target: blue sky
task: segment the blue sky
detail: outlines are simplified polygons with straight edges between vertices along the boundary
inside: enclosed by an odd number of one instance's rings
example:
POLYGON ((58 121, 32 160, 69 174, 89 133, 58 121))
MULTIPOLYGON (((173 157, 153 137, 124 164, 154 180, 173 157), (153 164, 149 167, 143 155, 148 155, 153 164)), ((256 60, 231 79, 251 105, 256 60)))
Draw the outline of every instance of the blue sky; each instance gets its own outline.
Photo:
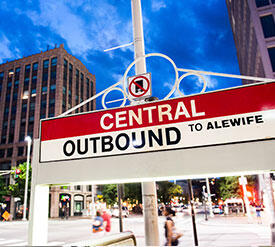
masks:
MULTIPOLYGON (((96 87, 99 92, 120 80, 129 64, 133 61, 134 51, 133 46, 108 52, 102 51, 111 47, 132 42, 131 0, 80 0, 76 1, 66 0, 12 0, 1 0, 0 17, 0 63, 47 50, 48 44, 51 49, 56 44, 64 43, 67 51, 81 60, 91 73, 95 74, 97 83, 96 87)), ((205 1, 183 0, 142 0, 144 34, 146 54, 155 52, 162 53, 172 58, 178 68, 194 69, 235 74, 239 74, 236 52, 226 6, 225 0, 209 0, 205 1)), ((170 91, 174 81, 174 74, 172 66, 163 59, 156 57, 147 60, 148 66, 147 70, 152 73, 153 87, 153 95, 162 98, 170 91)), ((198 93, 203 85, 194 75, 180 83, 185 94, 198 93)), ((213 90, 235 86, 240 84, 239 80, 212 78, 211 76, 207 90, 213 90)), ((114 95, 110 97, 121 97, 114 95)))

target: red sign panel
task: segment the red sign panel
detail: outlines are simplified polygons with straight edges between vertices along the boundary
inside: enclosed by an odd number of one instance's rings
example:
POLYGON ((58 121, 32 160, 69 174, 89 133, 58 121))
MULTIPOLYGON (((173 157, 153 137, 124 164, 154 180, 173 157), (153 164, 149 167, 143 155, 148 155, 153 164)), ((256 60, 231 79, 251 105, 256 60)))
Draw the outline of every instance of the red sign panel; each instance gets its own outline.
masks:
POLYGON ((168 100, 160 101, 139 105, 100 111, 46 120, 41 121, 41 151, 40 158, 42 162, 71 159, 90 158, 104 156, 153 151, 157 151, 200 146, 213 145, 256 140, 262 140, 268 138, 275 138, 275 83, 265 83, 212 92, 168 100))

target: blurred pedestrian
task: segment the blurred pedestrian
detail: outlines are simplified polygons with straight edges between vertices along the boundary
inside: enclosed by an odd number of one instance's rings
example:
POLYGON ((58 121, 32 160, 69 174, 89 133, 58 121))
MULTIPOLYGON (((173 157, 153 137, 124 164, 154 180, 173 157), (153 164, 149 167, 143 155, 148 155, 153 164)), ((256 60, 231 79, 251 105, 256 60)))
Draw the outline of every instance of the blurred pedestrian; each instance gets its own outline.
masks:
POLYGON ((101 213, 98 209, 96 212, 96 216, 93 221, 92 227, 93 233, 95 233, 102 232, 103 230, 103 218, 101 217, 101 213))
POLYGON ((64 219, 65 217, 65 213, 66 209, 64 204, 61 209, 61 219, 64 219))
POLYGON ((255 208, 256 212, 257 220, 258 224, 262 224, 261 215, 262 208, 260 204, 258 203, 255 208))
POLYGON ((101 216, 103 220, 103 225, 105 232, 106 233, 107 233, 111 231, 111 216, 107 213, 106 209, 104 209, 102 210, 102 214, 101 216))
POLYGON ((164 227, 165 229, 165 233, 166 241, 165 245, 168 246, 177 246, 179 242, 178 240, 183 234, 176 231, 175 223, 174 222, 172 218, 173 214, 173 210, 168 206, 166 206, 163 211, 164 216, 166 216, 166 219, 164 227))
POLYGON ((68 204, 65 208, 65 213, 64 211, 65 215, 66 220, 68 220, 69 214, 69 209, 68 204))

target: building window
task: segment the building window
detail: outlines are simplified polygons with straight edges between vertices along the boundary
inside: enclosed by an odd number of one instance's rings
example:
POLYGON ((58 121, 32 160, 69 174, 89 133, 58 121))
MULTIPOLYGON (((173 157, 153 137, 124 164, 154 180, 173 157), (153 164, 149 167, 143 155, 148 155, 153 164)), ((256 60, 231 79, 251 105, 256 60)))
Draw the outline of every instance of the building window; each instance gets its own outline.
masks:
POLYGON ((92 185, 87 185, 87 191, 91 192, 92 190, 92 185))
POLYGON ((24 126, 24 131, 20 132, 19 137, 19 141, 21 142, 25 141, 25 128, 24 126))
POLYGON ((26 65, 25 68, 25 73, 31 72, 30 71, 30 66, 31 68, 30 64, 28 65, 26 65))
POLYGON ((42 92, 47 92, 47 86, 43 87, 42 88, 42 92))
POLYGON ((50 90, 55 90, 56 88, 56 84, 55 86, 54 84, 50 86, 50 90))
POLYGON ((44 60, 43 63, 43 68, 48 68, 49 66, 49 60, 44 60))
POLYGON ((255 1, 256 3, 257 8, 258 7, 262 7, 268 5, 269 5, 269 0, 257 0, 255 1))
POLYGON ((43 70, 42 80, 43 82, 47 82, 48 78, 48 72, 46 71, 45 73, 43 70))
POLYGON ((38 70, 38 63, 37 62, 33 64, 33 69, 31 70, 36 71, 38 70))
POLYGON ((51 59, 51 66, 56 66, 57 64, 57 57, 55 57, 51 59))
POLYGON ((73 189, 77 190, 81 190, 81 186, 79 185, 73 187, 75 188, 73 189))
POLYGON ((5 149, 0 149, 0 158, 4 158, 5 154, 5 149))
POLYGON ((275 36, 275 25, 273 15, 268 15, 260 17, 261 22, 264 35, 265 38, 267 38, 275 36))
POLYGON ((42 100, 41 103, 41 108, 46 108, 46 100, 42 100))
POLYGON ((12 157, 13 149, 14 148, 8 148, 7 151, 7 157, 12 157))
POLYGON ((23 156, 24 154, 24 147, 18 147, 18 156, 23 156))
POLYGON ((271 47, 273 48, 268 48, 268 51, 272 67, 273 72, 275 72, 275 47, 271 47))
POLYGON ((9 79, 11 80, 13 76, 14 73, 13 70, 9 70, 8 75, 9 79))

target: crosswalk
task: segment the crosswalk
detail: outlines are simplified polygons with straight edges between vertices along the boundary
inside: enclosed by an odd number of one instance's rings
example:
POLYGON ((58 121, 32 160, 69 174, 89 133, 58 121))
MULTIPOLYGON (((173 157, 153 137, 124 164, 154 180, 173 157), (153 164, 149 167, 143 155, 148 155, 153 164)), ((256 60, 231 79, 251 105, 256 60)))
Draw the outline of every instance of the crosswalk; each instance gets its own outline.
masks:
MULTIPOLYGON (((21 239, 8 239, 0 238, 0 246, 27 246, 28 244, 28 242, 21 239)), ((48 242, 47 246, 62 246, 66 243, 65 242, 51 241, 53 242, 48 242)))

